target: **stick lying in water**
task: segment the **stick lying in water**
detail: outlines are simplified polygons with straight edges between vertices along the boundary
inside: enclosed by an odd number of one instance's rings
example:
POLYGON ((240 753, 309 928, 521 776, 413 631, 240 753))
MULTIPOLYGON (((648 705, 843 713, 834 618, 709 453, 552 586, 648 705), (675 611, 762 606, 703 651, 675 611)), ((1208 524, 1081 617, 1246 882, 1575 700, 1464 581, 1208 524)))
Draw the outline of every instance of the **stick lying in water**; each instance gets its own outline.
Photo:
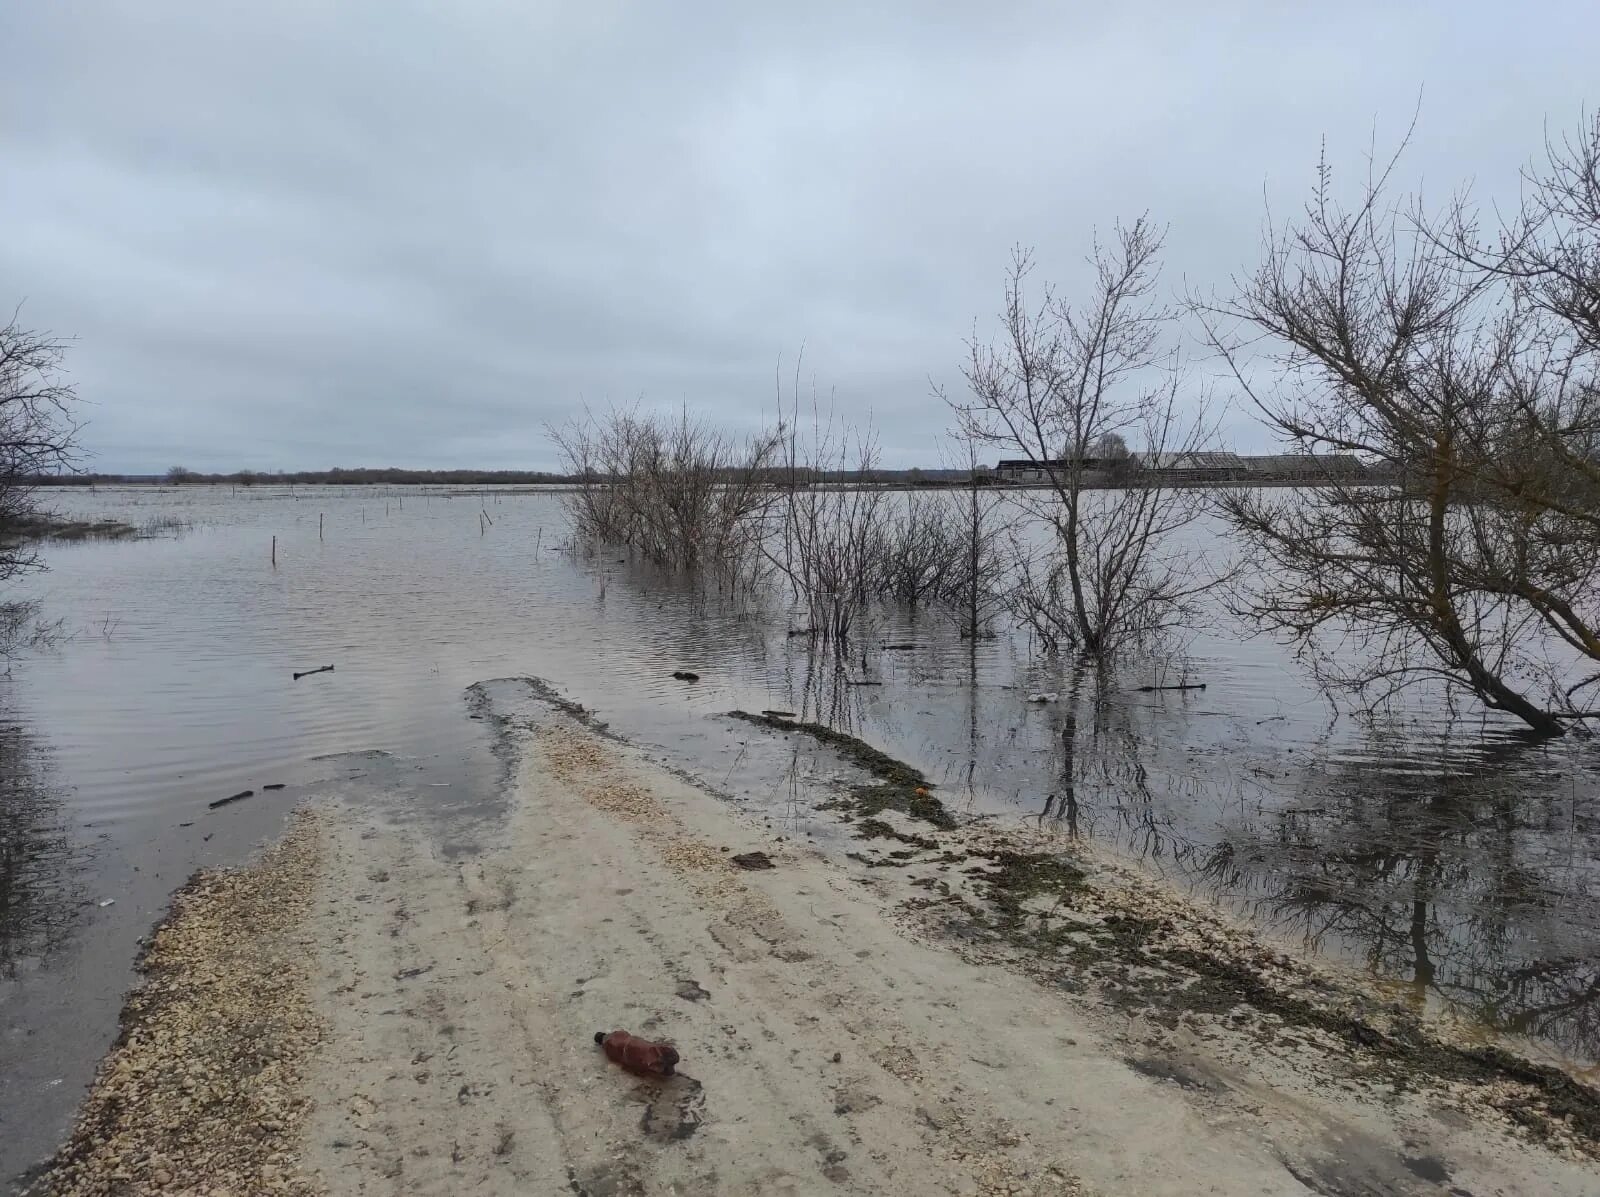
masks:
POLYGON ((296 682, 303 677, 326 672, 331 672, 335 670, 335 666, 331 664, 309 670, 293 673, 293 678, 296 682))
POLYGON ((247 798, 254 796, 254 790, 246 790, 224 798, 218 799, 208 803, 208 808, 213 809, 247 798))
POLYGON ((1200 690, 1206 689, 1206 683, 1187 683, 1183 684, 1161 685, 1148 685, 1136 687, 1137 692, 1200 690))

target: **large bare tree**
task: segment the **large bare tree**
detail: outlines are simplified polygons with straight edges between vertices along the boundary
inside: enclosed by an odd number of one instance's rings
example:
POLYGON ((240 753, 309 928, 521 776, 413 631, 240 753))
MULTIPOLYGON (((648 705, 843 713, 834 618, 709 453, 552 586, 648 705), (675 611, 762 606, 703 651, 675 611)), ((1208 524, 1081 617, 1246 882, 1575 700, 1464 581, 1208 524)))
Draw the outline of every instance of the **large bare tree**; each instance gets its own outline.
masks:
POLYGON ((1049 485, 1038 492, 1012 492, 1012 498, 1052 531, 1044 551, 1019 541, 1015 614, 1051 648, 1063 647, 1098 662, 1185 619, 1191 603, 1213 580, 1196 554, 1180 545, 1178 534, 1206 510, 1200 491, 1168 484, 1157 469, 1140 485, 1107 485, 1128 480, 1125 458, 1130 440, 1142 446, 1142 460, 1159 466, 1203 447, 1208 433, 1203 402, 1180 394, 1182 377, 1171 340, 1175 313, 1156 298, 1163 234, 1142 218, 1116 228, 1110 244, 1096 240, 1091 257, 1092 281, 1083 302, 1074 302, 1047 285, 1035 300, 1027 290, 1034 259, 1029 251, 1016 250, 1005 279, 1000 335, 992 342, 973 337, 963 371, 968 390, 960 400, 947 396, 967 440, 1029 464, 1049 485))
POLYGON ((1264 261, 1225 297, 1198 301, 1208 334, 1271 429, 1297 450, 1357 453, 1390 483, 1377 488, 1330 480, 1316 492, 1233 492, 1223 501, 1227 515, 1252 546, 1259 566, 1246 606, 1269 627, 1291 634, 1322 677, 1361 696, 1371 709, 1418 682, 1435 682, 1513 716, 1540 734, 1560 734, 1572 720, 1592 716, 1582 702, 1600 667, 1600 475, 1596 471, 1600 411, 1592 317, 1600 270, 1600 205, 1566 204, 1563 195, 1597 195, 1598 130, 1575 161, 1552 157, 1545 187, 1493 247, 1482 245, 1470 207, 1459 198, 1434 218, 1415 200, 1388 196, 1398 155, 1370 169, 1350 204, 1342 204, 1325 159, 1311 199, 1288 225, 1268 228, 1264 261))
POLYGON ((74 415, 77 395, 62 373, 67 343, 54 335, 23 328, 15 315, 0 330, 0 581, 38 564, 27 535, 38 522, 37 486, 40 479, 72 470, 76 466, 79 425, 74 415))

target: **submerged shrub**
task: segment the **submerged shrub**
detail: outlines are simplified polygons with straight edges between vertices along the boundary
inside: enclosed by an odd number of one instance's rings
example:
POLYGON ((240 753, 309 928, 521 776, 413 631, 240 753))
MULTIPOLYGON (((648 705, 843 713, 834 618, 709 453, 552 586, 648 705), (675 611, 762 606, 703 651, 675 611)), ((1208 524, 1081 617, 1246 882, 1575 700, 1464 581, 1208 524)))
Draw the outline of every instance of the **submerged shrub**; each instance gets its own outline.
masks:
POLYGON ((580 480, 566 500, 576 542, 628 547, 660 567, 682 570, 708 570, 724 581, 750 583, 760 567, 759 543, 767 510, 779 496, 770 475, 781 443, 778 433, 760 432, 743 441, 684 411, 675 418, 615 409, 600 419, 587 412, 583 419, 551 431, 568 471, 580 480))

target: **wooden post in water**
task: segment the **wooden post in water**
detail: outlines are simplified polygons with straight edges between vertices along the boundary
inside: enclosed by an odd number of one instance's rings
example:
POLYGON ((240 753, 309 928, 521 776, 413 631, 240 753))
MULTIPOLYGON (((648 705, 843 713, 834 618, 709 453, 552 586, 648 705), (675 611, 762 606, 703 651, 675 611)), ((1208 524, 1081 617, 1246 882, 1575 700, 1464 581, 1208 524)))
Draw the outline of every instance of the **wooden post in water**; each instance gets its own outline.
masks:
POLYGON ((319 513, 319 541, 323 540, 323 522, 324 518, 323 513, 319 513))
POLYGON ((276 536, 272 535, 271 554, 271 562, 273 567, 275 568, 276 562, 276 536))

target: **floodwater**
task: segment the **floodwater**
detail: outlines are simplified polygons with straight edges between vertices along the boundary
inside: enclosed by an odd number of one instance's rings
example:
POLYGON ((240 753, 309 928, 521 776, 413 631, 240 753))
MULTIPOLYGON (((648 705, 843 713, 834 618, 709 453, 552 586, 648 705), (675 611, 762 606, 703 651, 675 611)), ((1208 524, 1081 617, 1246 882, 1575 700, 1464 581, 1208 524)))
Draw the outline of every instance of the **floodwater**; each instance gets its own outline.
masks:
POLYGON ((1220 621, 1188 644, 1182 669, 1141 666, 1100 688, 1008 637, 966 645, 948 618, 881 612, 840 667, 799 636, 784 605, 726 605, 613 554, 565 554, 560 497, 549 492, 194 488, 63 489, 49 501, 65 514, 187 524, 176 536, 48 547, 49 572, 13 584, 11 597, 35 598, 70 638, 14 660, 0 691, 0 1176, 9 1179, 53 1149, 109 1041, 138 942, 194 867, 239 859, 277 827, 297 798, 335 788, 395 791, 451 845, 466 814, 491 806, 501 780, 491 733, 468 687, 487 679, 537 675, 633 739, 794 835, 828 841, 833 824, 811 813, 838 770, 814 751, 721 717, 732 708, 791 710, 845 729, 921 767, 959 811, 1026 817, 1120 852, 1185 888, 1246 913, 1287 941, 1370 970, 1398 997, 1426 1007, 1452 1006, 1489 1034, 1584 1070, 1600 1058, 1600 745, 1586 739, 1530 747, 1493 722, 1416 706, 1376 729, 1335 717, 1282 647, 1220 621), (1137 685, 1204 680, 1205 690, 1138 692, 1137 685), (255 797, 212 811, 207 803, 247 788, 255 797), (692 686, 670 678, 678 668, 702 675, 692 686))

